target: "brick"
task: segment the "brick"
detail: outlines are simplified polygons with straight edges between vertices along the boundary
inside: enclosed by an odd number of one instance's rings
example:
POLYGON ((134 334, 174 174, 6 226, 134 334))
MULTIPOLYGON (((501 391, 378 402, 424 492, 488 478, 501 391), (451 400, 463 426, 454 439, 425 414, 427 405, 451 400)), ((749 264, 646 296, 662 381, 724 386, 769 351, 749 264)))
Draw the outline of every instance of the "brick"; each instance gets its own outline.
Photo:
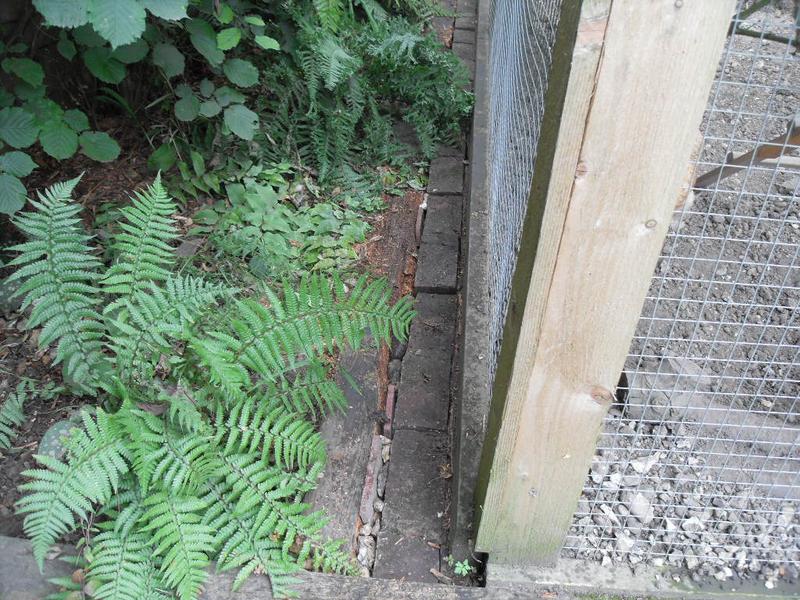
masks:
POLYGON ((456 157, 440 157, 435 159, 431 162, 428 188, 428 192, 432 194, 447 195, 460 195, 463 191, 464 166, 463 159, 456 157))
POLYGON ((454 31, 453 44, 454 45, 453 49, 455 50, 455 44, 468 44, 473 45, 475 41, 475 32, 471 30, 463 29, 458 29, 454 31))
POLYGON ((461 227, 461 198, 431 196, 428 200, 428 205, 420 247, 418 253, 418 262, 414 285, 418 291, 436 293, 452 293, 456 291, 460 233, 461 227))
POLYGON ((382 464, 382 458, 381 454, 382 446, 381 437, 377 434, 373 435, 362 494, 359 512, 359 515, 362 523, 367 524, 371 523, 374 513, 374 503, 377 498, 377 474, 382 464))
POLYGON ((467 16, 472 15, 476 15, 478 6, 478 0, 457 0, 456 6, 456 10, 457 14, 467 16))
POLYGON ((475 58, 475 46, 471 43, 456 43, 454 42, 452 50, 459 57, 463 63, 474 62, 475 58))
POLYGON ((466 15, 464 16, 458 16, 455 21, 455 28, 458 29, 470 30, 474 31, 476 29, 477 21, 477 17, 473 15, 466 15))
POLYGON ((393 443, 385 492, 381 531, 378 536, 377 552, 373 576, 388 578, 403 578, 414 581, 435 581, 430 573, 431 568, 439 569, 439 551, 427 543, 442 544, 445 540, 445 528, 440 515, 444 514, 446 507, 445 492, 449 482, 440 476, 448 464, 447 435, 443 433, 400 430, 396 432, 393 443))
POLYGON ((455 332, 456 296, 421 293, 417 297, 417 316, 412 326, 408 350, 403 361, 403 368, 396 403, 394 425, 395 431, 402 429, 428 429, 444 431, 447 427, 449 409, 451 357, 455 332))

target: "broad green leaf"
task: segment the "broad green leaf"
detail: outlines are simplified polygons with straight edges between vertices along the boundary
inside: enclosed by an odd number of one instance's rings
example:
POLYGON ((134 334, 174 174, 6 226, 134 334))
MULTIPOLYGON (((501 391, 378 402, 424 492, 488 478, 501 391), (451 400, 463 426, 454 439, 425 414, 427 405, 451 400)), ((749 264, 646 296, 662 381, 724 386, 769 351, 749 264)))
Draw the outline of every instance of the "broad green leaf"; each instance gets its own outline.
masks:
POLYGON ((240 87, 250 87, 254 85, 258 82, 258 69, 250 62, 242 59, 234 58, 226 61, 223 66, 223 71, 230 82, 240 87))
POLYGON ((177 157, 174 148, 169 144, 164 143, 160 146, 152 153, 148 159, 148 165, 151 169, 159 171, 167 171, 175 164, 177 157))
POLYGON ((162 69, 167 78, 171 78, 183 73, 185 66, 185 60, 183 54, 172 44, 161 43, 154 46, 153 51, 152 60, 155 65, 162 69))
POLYGON ((156 17, 167 20, 179 20, 187 17, 187 10, 188 0, 139 0, 144 7, 156 17))
POLYGON ((255 36, 254 40, 258 45, 267 50, 280 50, 280 46, 277 40, 269 36, 263 35, 255 36))
POLYGON ((176 86, 174 92, 175 90, 175 95, 179 98, 183 98, 193 94, 192 89, 189 85, 185 83, 181 83, 176 86))
POLYGON ((46 86, 31 86, 24 82, 20 81, 14 88, 14 93, 18 99, 27 102, 39 100, 45 98, 46 86))
POLYGON ((200 102, 194 95, 188 95, 177 101, 174 106, 175 117, 182 121, 192 121, 199 115, 200 102))
POLYGON ((30 174, 38 166, 27 153, 16 151, 10 151, 0 155, 0 170, 16 177, 24 177, 30 174))
POLYGON ((214 96, 222 108, 231 104, 244 102, 245 98, 243 94, 236 90, 227 86, 218 87, 214 94, 214 96))
POLYGON ((227 28, 217 33, 217 46, 222 50, 229 50, 237 46, 241 39, 241 30, 236 27, 230 27, 232 28, 227 28))
POLYGON ((217 16, 218 21, 223 24, 228 24, 232 22, 235 16, 233 9, 229 5, 225 3, 220 5, 217 16))
POLYGON ((72 28, 80 26, 86 23, 88 19, 88 14, 89 0, 33 0, 33 4, 37 10, 41 13, 45 21, 48 25, 67 28, 72 28))
POLYGON ((103 132, 88 131, 81 134, 79 140, 83 153, 94 160, 101 162, 110 162, 114 160, 119 156, 120 148, 116 141, 112 139, 109 135, 103 132))
POLYGON ((76 45, 66 36, 65 30, 60 31, 60 38, 57 44, 57 50, 64 58, 70 61, 74 58, 77 53, 76 45))
POLYGON ((70 157, 77 151, 78 145, 78 137, 74 130, 63 123, 53 123, 48 126, 45 126, 40 133, 39 140, 43 150, 51 156, 59 160, 63 160, 70 157))
POLYGON ((24 148, 29 146, 35 142, 40 129, 35 125, 33 115, 24 109, 16 107, 9 107, 0 110, 0 138, 10 146, 17 148, 24 148))
POLYGON ((221 107, 217 101, 212 99, 201 103, 199 109, 199 114, 207 118, 215 117, 221 111, 221 107))
POLYGON ((42 67, 36 62, 27 58, 5 58, 2 62, 2 68, 7 73, 13 74, 30 85, 33 86, 41 86, 44 78, 44 73, 42 67))
POLYGON ((114 84, 118 84, 124 79, 126 72, 124 64, 113 58, 109 49, 105 47, 88 48, 83 54, 84 63, 91 73, 98 79, 104 82, 114 84))
POLYGON ((234 104, 226 108, 224 112, 224 121, 228 128, 237 136, 246 140, 252 140, 255 133, 257 131, 259 119, 257 114, 241 104, 234 104))
POLYGON ((62 122, 64 112, 60 105, 48 98, 33 98, 27 102, 26 108, 34 117, 34 123, 42 130, 44 125, 53 122, 62 122))
POLYGON ((197 176, 202 176, 205 172, 205 163, 203 157, 199 152, 192 150, 190 154, 192 165, 194 171, 197 176))
POLYGON ((258 15, 246 15, 244 21, 250 25, 263 27, 265 24, 264 20, 258 15))
POLYGON ((79 133, 89 128, 89 124, 88 117, 81 110, 75 109, 66 110, 63 116, 63 120, 75 131, 79 133))
POLYGON ((115 48, 131 43, 138 39, 144 31, 146 14, 144 8, 135 0, 90 0, 89 9, 89 20, 96 32, 108 41, 115 48))
POLYGON ((0 213, 12 215, 23 207, 26 201, 26 189, 19 179, 11 174, 4 173, 0 175, 0 213))
POLYGON ((207 79, 203 79, 199 85, 199 90, 201 94, 205 97, 210 97, 213 93, 215 88, 214 83, 207 79))
POLYGON ((187 22, 186 28, 190 35, 190 41, 197 51, 213 66, 218 66, 224 61, 224 53, 218 48, 215 33, 211 25, 201 19, 192 19, 187 22))
POLYGON ((117 48, 111 53, 112 58, 126 64, 132 64, 140 61, 147 56, 149 49, 149 45, 145 40, 140 38, 134 42, 117 48))
POLYGON ((88 23, 75 29, 72 35, 75 41, 79 44, 88 48, 105 46, 106 40, 95 31, 91 24, 88 23))
POLYGON ((0 88, 0 108, 3 108, 11 106, 15 103, 15 96, 7 90, 0 88))

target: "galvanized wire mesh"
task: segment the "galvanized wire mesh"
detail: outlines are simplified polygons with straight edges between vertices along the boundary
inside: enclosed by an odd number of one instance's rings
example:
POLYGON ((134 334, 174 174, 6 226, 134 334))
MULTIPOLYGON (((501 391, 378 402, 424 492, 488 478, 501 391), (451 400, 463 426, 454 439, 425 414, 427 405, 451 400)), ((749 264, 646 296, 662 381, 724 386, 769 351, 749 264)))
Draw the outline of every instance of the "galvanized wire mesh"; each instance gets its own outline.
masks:
MULTIPOLYGON (((642 568, 646 564, 663 567, 672 576, 726 581, 753 578, 770 588, 782 582, 797 582, 800 565, 800 330, 800 148, 790 129, 800 111, 800 55, 795 51, 799 33, 795 2, 743 4, 733 24, 706 110, 696 171, 701 176, 743 155, 743 168, 713 176, 707 187, 695 189, 687 202, 676 210, 626 363, 627 382, 618 396, 628 395, 610 410, 565 549, 567 555, 642 568), (746 154, 771 141, 772 154, 782 158, 764 162, 746 154), (750 15, 740 11, 759 7, 750 15)), ((680 102, 680 90, 676 90, 671 102, 680 102)))
POLYGON ((561 0, 495 0, 490 6, 489 107, 488 161, 489 273, 490 339, 489 366, 490 379, 494 377, 523 221, 527 204, 543 113, 548 74, 559 15, 561 0))

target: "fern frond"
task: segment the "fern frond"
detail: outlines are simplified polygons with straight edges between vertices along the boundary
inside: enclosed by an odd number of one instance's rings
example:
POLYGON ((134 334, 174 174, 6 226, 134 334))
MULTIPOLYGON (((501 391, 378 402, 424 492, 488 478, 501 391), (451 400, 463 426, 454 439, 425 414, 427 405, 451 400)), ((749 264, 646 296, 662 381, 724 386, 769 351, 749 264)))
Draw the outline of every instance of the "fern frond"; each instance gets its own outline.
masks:
POLYGON ((343 540, 332 540, 315 546, 312 552, 312 564, 314 569, 323 571, 329 573, 334 573, 357 576, 358 572, 349 553, 340 549, 344 542, 343 540))
POLYGON ((92 559, 88 571, 89 578, 97 584, 93 597, 102 600, 155 600, 156 592, 157 573, 151 557, 152 549, 149 543, 149 537, 137 531, 123 533, 111 530, 98 534, 93 540, 91 550, 92 559))
POLYGON ((335 278, 332 282, 323 277, 315 275, 303 278, 297 291, 285 283, 283 299, 266 289, 268 307, 253 300, 237 301, 228 330, 212 332, 204 340, 193 340, 192 345, 200 360, 208 369, 213 382, 221 386, 230 397, 240 397, 242 389, 252 387, 248 369, 268 381, 275 381, 300 354, 313 359, 326 351, 347 345, 358 347, 367 329, 376 340, 389 342, 392 334, 404 340, 414 313, 410 300, 405 297, 392 306, 389 302, 390 291, 383 279, 370 282, 363 276, 348 295, 341 281, 335 278))
POLYGON ((334 32, 338 30, 344 11, 343 0, 313 0, 313 4, 320 23, 322 27, 334 32))
POLYGON ((290 470, 298 467, 302 469, 325 461, 325 449, 321 437, 315 430, 313 424, 303 419, 301 415, 286 411, 282 403, 278 401, 259 402, 254 398, 246 398, 235 403, 229 410, 219 404, 215 426, 217 444, 226 453, 257 453, 260 448, 262 461, 268 464, 271 458, 277 466, 290 470))
POLYGON ((23 410, 23 405, 27 398, 26 383, 21 381, 18 385, 15 391, 9 393, 6 399, 0 407, 0 450, 7 450, 11 445, 11 443, 17 434, 16 428, 20 426, 25 420, 25 416, 23 410))
POLYGON ((319 362, 313 362, 296 374, 291 380, 286 377, 281 377, 275 382, 266 382, 263 391, 258 392, 266 399, 276 399, 283 403, 286 410, 301 414, 324 415, 335 410, 344 411, 347 405, 347 399, 339 386, 329 378, 325 368, 319 362))
POLYGON ((200 278, 188 276, 168 276, 161 288, 150 282, 143 284, 142 288, 119 301, 118 306, 121 310, 112 323, 116 331, 109 345, 114 354, 119 376, 126 381, 134 377, 146 380, 150 378, 161 354, 170 354, 174 340, 188 339, 193 327, 206 311, 221 298, 235 292, 234 288, 207 282, 200 278))
POLYGON ((308 505, 296 500, 305 490, 301 479, 290 475, 278 468, 265 466, 259 454, 219 454, 227 473, 225 495, 229 503, 234 505, 238 514, 252 514, 254 539, 267 539, 274 534, 280 537, 284 554, 288 556, 295 541, 302 540, 299 562, 303 561, 310 551, 312 540, 319 537, 319 532, 327 520, 322 512, 307 513, 308 505))
POLYGON ((320 66, 320 75, 327 89, 332 90, 356 72, 363 65, 360 58, 352 54, 340 44, 336 37, 329 35, 321 35, 318 40, 318 44, 315 49, 315 53, 320 66))
POLYGON ((159 174, 151 185, 141 192, 135 192, 131 199, 131 205, 120 209, 122 220, 119 224, 121 231, 115 235, 112 247, 119 254, 115 264, 111 266, 102 282, 106 292, 121 296, 117 300, 106 307, 105 312, 110 312, 119 307, 125 298, 142 289, 149 283, 167 279, 169 271, 175 260, 173 249, 169 244, 178 236, 172 215, 177 208, 163 187, 159 174))
POLYGON ((207 508, 207 504, 198 498, 173 495, 162 491, 150 495, 144 500, 144 504, 148 509, 141 518, 142 527, 140 531, 151 536, 154 555, 162 557, 161 573, 166 584, 177 589, 179 597, 183 600, 188 600, 196 598, 207 575, 206 570, 214 549, 214 536, 212 530, 206 525, 202 523, 200 514, 207 508))
POLYGON ((94 504, 107 502, 119 485, 120 479, 128 470, 127 453, 123 438, 117 434, 116 426, 104 411, 98 408, 93 419, 86 410, 82 415, 83 429, 76 428, 65 444, 67 448, 67 459, 64 463, 51 457, 39 455, 35 456, 36 461, 45 468, 25 471, 23 475, 33 480, 20 486, 21 490, 27 493, 17 502, 18 512, 25 515, 23 529, 32 542, 34 556, 41 569, 47 549, 60 537, 74 528, 76 515, 82 519, 86 519, 94 504))
POLYGON ((91 393, 97 386, 97 381, 107 369, 107 362, 103 356, 101 340, 103 333, 101 317, 94 307, 99 301, 95 283, 100 262, 93 255, 88 242, 91 238, 83 233, 77 215, 81 210, 81 206, 71 202, 70 196, 79 179, 58 183, 38 195, 39 201, 30 201, 37 211, 20 213, 14 220, 15 224, 30 240, 10 248, 22 253, 9 263, 20 268, 8 279, 24 281, 15 295, 24 295, 22 310, 33 304, 33 309, 27 323, 28 328, 43 326, 39 338, 39 347, 46 347, 57 341, 56 363, 63 363, 65 378, 91 393))

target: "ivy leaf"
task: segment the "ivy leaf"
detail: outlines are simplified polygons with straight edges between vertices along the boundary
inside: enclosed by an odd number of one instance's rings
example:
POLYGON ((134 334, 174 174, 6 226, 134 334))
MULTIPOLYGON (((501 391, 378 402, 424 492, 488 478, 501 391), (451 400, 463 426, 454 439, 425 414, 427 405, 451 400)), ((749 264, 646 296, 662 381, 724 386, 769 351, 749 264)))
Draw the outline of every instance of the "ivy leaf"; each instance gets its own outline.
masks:
POLYGON ((250 62, 242 59, 234 58, 226 61, 223 66, 223 71, 230 82, 240 87, 250 87, 254 85, 258 82, 258 69, 250 62))
POLYGON ((33 115, 24 109, 16 107, 9 107, 0 110, 0 138, 9 145, 15 148, 24 148, 29 146, 35 142, 39 132, 39 128, 35 125, 33 115))
POLYGON ((16 151, 11 151, 4 154, 0 155, 0 170, 16 177, 24 177, 30 174, 38 166, 30 157, 27 153, 16 151))
POLYGON ((12 215, 23 207, 26 201, 27 190, 18 178, 10 174, 5 173, 0 175, 0 213, 12 215))
POLYGON ((236 27, 230 27, 232 28, 227 28, 217 33, 217 45, 220 50, 229 50, 237 46, 241 39, 241 31, 236 27))
POLYGON ((227 86, 223 86, 214 91, 214 96, 222 108, 230 104, 239 103, 244 102, 245 98, 241 92, 227 86))
POLYGON ((75 45, 67 36, 63 29, 60 33, 60 37, 56 47, 58 51, 66 60, 71 61, 77 53, 77 50, 75 45))
POLYGON ((228 24, 232 22, 235 16, 235 14, 229 5, 223 3, 219 8, 219 12, 217 16, 218 21, 223 24, 228 24))
POLYGON ((174 106, 174 111, 175 115, 179 120, 188 122, 193 120, 198 116, 200 107, 200 102, 194 95, 187 95, 176 102, 174 106))
POLYGON ((88 117, 81 110, 75 109, 66 110, 63 116, 63 120, 75 131, 79 133, 89 128, 89 124, 88 117))
POLYGON ((2 68, 7 73, 13 74, 30 85, 35 87, 43 85, 44 73, 42 67, 36 62, 27 58, 7 58, 2 61, 2 68))
POLYGON ((141 5, 155 16, 162 19, 169 20, 179 20, 187 17, 187 10, 188 0, 139 0, 141 5))
POLYGON ((88 23, 75 29, 73 35, 74 40, 80 45, 89 48, 105 46, 106 40, 95 31, 91 24, 88 23))
POLYGON ((33 0, 34 7, 43 15, 46 24, 53 26, 67 28, 72 28, 80 26, 86 23, 88 19, 89 0, 33 0))
POLYGON ((257 114, 241 104, 234 104, 225 108, 224 115, 224 121, 227 127, 237 136, 246 140, 252 140, 255 133, 258 127, 259 120, 257 114))
POLYGON ((171 78, 183 73, 185 66, 185 59, 183 54, 172 44, 161 43, 154 46, 153 51, 152 60, 155 65, 162 69, 167 78, 171 78))
POLYGON ((113 58, 109 49, 105 47, 94 47, 86 50, 83 55, 84 63, 91 73, 98 79, 104 82, 114 84, 120 83, 124 79, 126 72, 124 64, 113 58))
POLYGON ((187 23, 186 28, 190 35, 190 40, 192 44, 199 53, 204 56, 209 63, 213 66, 218 66, 224 61, 224 53, 218 48, 215 33, 211 25, 201 19, 192 19, 187 23))
POLYGON ((164 143, 160 146, 152 153, 148 159, 148 165, 151 169, 159 171, 167 171, 175 164, 177 157, 174 148, 169 144, 164 143))
POLYGON ((277 40, 269 36, 263 35, 255 36, 254 41, 260 46, 266 50, 280 50, 280 46, 277 40))
POLYGON ((149 51, 149 44, 143 39, 139 39, 134 42, 117 48, 111 53, 111 57, 125 64, 132 64, 140 61, 145 58, 149 51))
POLYGON ((70 127, 63 123, 55 123, 43 128, 42 132, 40 133, 39 140, 43 150, 51 156, 59 160, 63 160, 70 157, 77 151, 78 145, 78 135, 70 127))
POLYGON ((88 131, 81 134, 79 140, 83 153, 92 159, 101 162, 110 162, 114 160, 119 156, 120 148, 116 141, 112 139, 109 135, 103 132, 88 131))
POLYGON ((217 101, 212 99, 207 101, 202 102, 199 107, 199 114, 207 118, 211 118, 219 114, 222 109, 217 101))
POLYGON ((97 33, 110 42, 113 49, 133 42, 141 36, 145 29, 145 23, 146 14, 144 8, 135 0, 91 0, 89 7, 89 20, 97 33))

